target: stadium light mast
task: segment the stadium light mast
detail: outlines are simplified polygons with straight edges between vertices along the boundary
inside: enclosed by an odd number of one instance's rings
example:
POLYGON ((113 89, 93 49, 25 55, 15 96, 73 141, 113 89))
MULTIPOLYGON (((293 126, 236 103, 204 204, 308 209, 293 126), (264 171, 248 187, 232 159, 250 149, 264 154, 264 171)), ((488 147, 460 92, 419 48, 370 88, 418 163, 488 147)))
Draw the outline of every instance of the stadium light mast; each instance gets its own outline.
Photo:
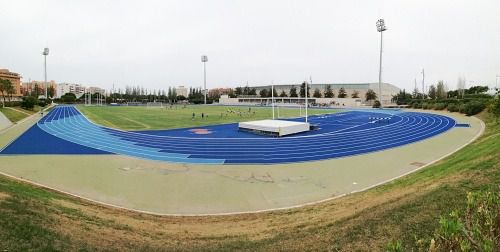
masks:
POLYGON ((382 61, 383 41, 383 32, 387 30, 386 26, 385 25, 384 19, 379 19, 376 24, 377 26, 377 31, 380 32, 381 35, 380 40, 380 53, 379 72, 379 101, 382 108, 382 93, 381 89, 382 75, 382 61))
MULTIPOLYGON (((45 100, 46 102, 48 97, 48 93, 47 84, 48 86, 47 79, 47 68, 46 59, 49 54, 49 48, 44 48, 42 55, 44 55, 44 72, 45 88, 45 100)), ((38 97, 37 98, 38 100, 38 97)))
POLYGON ((206 62, 208 61, 208 57, 206 55, 202 55, 201 58, 201 62, 203 63, 204 69, 204 103, 206 106, 207 102, 207 97, 206 80, 206 62))

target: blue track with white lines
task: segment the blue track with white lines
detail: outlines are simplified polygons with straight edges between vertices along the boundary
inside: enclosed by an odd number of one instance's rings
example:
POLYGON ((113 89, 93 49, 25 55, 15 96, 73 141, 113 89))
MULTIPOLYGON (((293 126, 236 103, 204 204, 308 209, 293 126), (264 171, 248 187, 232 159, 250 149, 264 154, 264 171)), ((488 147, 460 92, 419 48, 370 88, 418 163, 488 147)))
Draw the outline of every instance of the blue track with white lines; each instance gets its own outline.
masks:
MULTIPOLYGON (((71 150, 70 154, 78 153, 78 147, 82 148, 81 154, 102 154, 111 153, 167 162, 205 164, 269 164, 320 160, 368 153, 404 145, 429 138, 444 132, 455 126, 456 122, 451 118, 437 114, 379 110, 353 111, 310 117, 309 121, 320 129, 301 134, 279 138, 265 137, 237 131, 237 124, 229 124, 201 127, 210 131, 211 135, 197 135, 186 129, 135 132, 118 130, 104 127, 91 123, 74 106, 57 106, 28 131, 25 135, 33 131, 49 133, 45 136, 63 140, 58 144, 67 145, 66 151, 71 150)), ((0 154, 36 154, 37 150, 27 151, 28 138, 22 136, 0 152, 0 154)), ((37 154, 67 154, 63 151, 59 152, 50 148, 37 154)), ((32 135, 43 135, 43 133, 32 133, 32 135)), ((298 118, 290 120, 304 120, 298 118)))

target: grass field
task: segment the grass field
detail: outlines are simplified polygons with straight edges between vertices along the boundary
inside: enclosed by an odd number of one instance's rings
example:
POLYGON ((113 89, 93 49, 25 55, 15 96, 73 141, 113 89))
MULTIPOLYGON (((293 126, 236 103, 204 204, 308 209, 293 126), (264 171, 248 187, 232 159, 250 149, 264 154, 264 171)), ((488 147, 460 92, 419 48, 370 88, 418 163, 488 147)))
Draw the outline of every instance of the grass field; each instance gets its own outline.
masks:
POLYGON ((302 208, 265 213, 228 216, 196 217, 159 217, 125 211, 94 204, 4 177, 0 175, 0 249, 10 251, 42 250, 49 251, 257 251, 384 251, 388 242, 398 240, 402 242, 404 251, 420 251, 417 245, 423 243, 426 249, 434 231, 439 226, 439 218, 452 210, 465 208, 467 192, 485 190, 499 194, 500 171, 500 124, 495 124, 485 112, 481 116, 486 122, 486 131, 479 139, 447 158, 424 169, 392 182, 361 193, 357 193, 335 200, 302 208))
MULTIPOLYGON (((78 108, 87 118, 96 123, 108 127, 125 130, 136 130, 167 129, 202 126, 245 121, 268 119, 272 119, 272 110, 268 107, 251 107, 249 113, 249 107, 206 106, 202 105, 195 105, 185 106, 178 105, 171 108, 154 108, 129 106, 111 107, 92 107, 78 106, 78 108), (192 119, 192 113, 195 113, 195 120, 192 119), (203 112, 204 118, 200 117, 203 112)), ((301 111, 297 108, 279 108, 280 118, 299 117, 301 111)), ((308 115, 331 113, 339 111, 333 109, 308 109, 308 115)), ((275 109, 276 117, 278 113, 275 109)), ((303 108, 301 113, 304 114, 303 108)))
POLYGON ((32 114, 36 113, 41 110, 39 106, 35 106, 34 110, 33 111, 29 110, 26 110, 20 107, 12 107, 0 108, 0 112, 1 112, 12 122, 17 122, 23 119, 32 114))

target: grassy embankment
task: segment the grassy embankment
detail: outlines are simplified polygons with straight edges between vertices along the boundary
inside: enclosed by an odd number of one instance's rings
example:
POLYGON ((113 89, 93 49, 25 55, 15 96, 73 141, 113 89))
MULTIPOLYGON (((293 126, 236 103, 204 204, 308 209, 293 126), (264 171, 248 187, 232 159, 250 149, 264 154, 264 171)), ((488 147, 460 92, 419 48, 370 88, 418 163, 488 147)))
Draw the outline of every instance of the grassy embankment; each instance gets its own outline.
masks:
POLYGON ((495 124, 483 113, 480 117, 488 123, 484 135, 474 142, 451 156, 429 167, 392 182, 361 193, 357 193, 332 201, 296 209, 266 213, 229 216, 197 217, 158 217, 114 209, 83 201, 8 178, 0 175, 0 249, 11 251, 38 250, 120 250, 153 251, 157 250, 180 251, 190 250, 207 251, 232 251, 236 250, 253 251, 315 251, 320 250, 343 251, 383 251, 388 241, 401 240, 408 251, 417 246, 415 237, 423 238, 424 242, 429 240, 438 225, 439 216, 444 215, 455 209, 463 209, 466 203, 466 192, 485 189, 499 193, 500 172, 500 124, 495 124))
POLYGON ((4 114, 11 122, 17 122, 31 115, 40 111, 41 107, 37 106, 32 110, 26 110, 20 107, 10 107, 0 108, 0 112, 4 114))
MULTIPOLYGON (((210 125, 236 122, 268 119, 272 119, 272 112, 271 108, 251 107, 250 112, 248 107, 237 107, 213 106, 194 105, 186 106, 178 105, 171 108, 153 108, 128 106, 112 107, 92 107, 78 106, 78 109, 86 116, 95 123, 109 127, 125 130, 166 129, 203 126, 210 125), (192 119, 192 113, 195 113, 195 120, 192 119), (204 112, 204 119, 200 116, 204 112)), ((280 118, 299 117, 301 112, 304 114, 304 109, 294 108, 279 108, 280 118)), ((338 110, 330 109, 308 109, 308 115, 331 113, 338 112, 338 110)), ((274 116, 278 116, 277 109, 274 116)))

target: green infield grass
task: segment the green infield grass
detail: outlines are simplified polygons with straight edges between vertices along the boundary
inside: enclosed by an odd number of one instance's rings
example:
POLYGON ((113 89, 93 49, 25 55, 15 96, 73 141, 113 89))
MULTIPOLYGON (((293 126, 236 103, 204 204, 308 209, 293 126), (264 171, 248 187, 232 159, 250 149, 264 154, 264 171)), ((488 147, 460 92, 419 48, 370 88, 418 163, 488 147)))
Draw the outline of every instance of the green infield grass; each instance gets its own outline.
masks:
MULTIPOLYGON (((272 110, 270 107, 222 106, 190 105, 186 106, 180 105, 175 105, 161 108, 157 107, 119 106, 113 107, 83 106, 78 106, 78 109, 89 119, 95 123, 108 127, 125 130, 138 130, 167 129, 192 127, 257 120, 272 119, 272 110)), ((279 108, 279 118, 289 118, 298 117, 304 114, 304 109, 294 108, 279 108)), ((308 115, 334 113, 339 110, 329 109, 308 109, 308 115)), ((278 117, 278 110, 275 108, 275 116, 278 117)))

